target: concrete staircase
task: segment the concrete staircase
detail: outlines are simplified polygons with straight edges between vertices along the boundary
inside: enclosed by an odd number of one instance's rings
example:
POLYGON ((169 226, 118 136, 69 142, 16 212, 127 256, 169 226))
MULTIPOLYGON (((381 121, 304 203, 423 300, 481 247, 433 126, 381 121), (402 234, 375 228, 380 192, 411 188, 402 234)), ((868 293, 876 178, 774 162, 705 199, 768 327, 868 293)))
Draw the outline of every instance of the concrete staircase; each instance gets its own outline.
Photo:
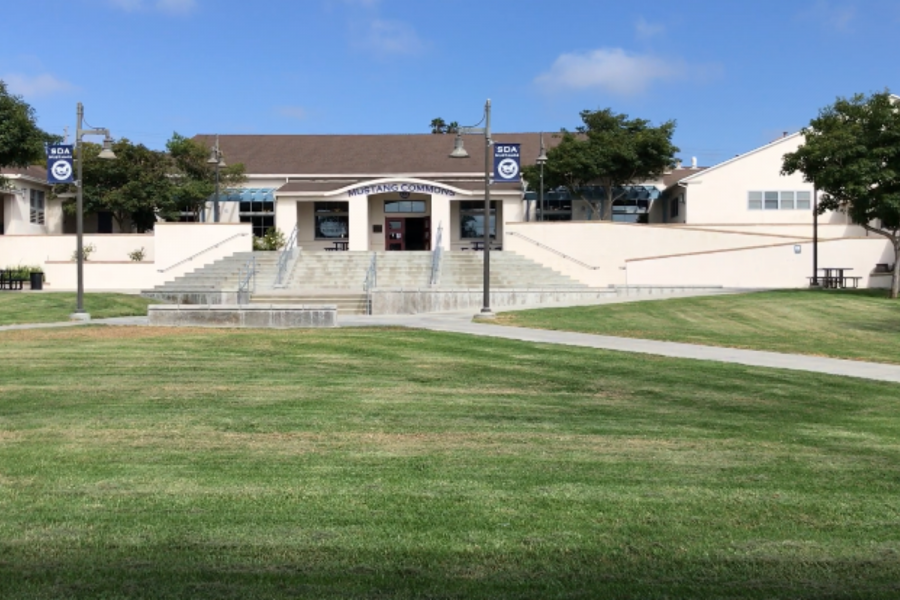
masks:
MULTIPOLYGON (((293 262, 282 287, 274 288, 279 252, 241 252, 194 270, 142 294, 168 301, 186 304, 223 303, 234 302, 227 294, 236 292, 239 285, 239 272, 252 257, 256 258, 257 272, 250 302, 256 304, 336 305, 340 314, 366 314, 368 299, 364 289, 367 271, 375 254, 377 270, 376 290, 476 290, 482 288, 483 268, 483 252, 444 252, 438 286, 431 287, 432 252, 305 252, 301 251, 293 262)), ((491 253, 491 285, 493 289, 590 289, 583 284, 514 253, 497 251, 491 253)))
POLYGON ((275 279, 279 252, 239 252, 214 262, 206 264, 151 289, 142 291, 141 295, 157 298, 165 301, 189 304, 200 304, 217 303, 214 299, 228 292, 238 292, 241 269, 246 266, 249 260, 255 257, 257 270, 256 275, 256 282, 266 282, 267 286, 275 279))
MULTIPOLYGON (((558 272, 512 252, 496 251, 490 253, 490 277, 492 289, 535 289, 558 288, 589 289, 586 285, 558 272)), ((444 252, 439 280, 437 285, 437 289, 473 289, 482 287, 484 265, 483 252, 444 252)))

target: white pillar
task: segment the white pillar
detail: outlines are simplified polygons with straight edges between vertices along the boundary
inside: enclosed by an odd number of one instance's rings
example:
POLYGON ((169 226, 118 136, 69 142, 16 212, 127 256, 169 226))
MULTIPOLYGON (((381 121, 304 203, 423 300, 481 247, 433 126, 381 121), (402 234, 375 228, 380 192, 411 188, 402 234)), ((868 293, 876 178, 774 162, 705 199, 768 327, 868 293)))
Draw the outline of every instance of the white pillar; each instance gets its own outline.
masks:
MULTIPOLYGON (((430 233, 432 244, 436 244, 438 228, 442 225, 443 231, 441 245, 444 250, 450 250, 451 235, 450 208, 450 197, 435 194, 431 196, 431 208, 430 219, 431 231, 430 233)), ((432 247, 432 250, 436 248, 432 247)))
POLYGON ((297 201, 293 198, 276 197, 275 208, 275 226, 284 234, 286 241, 297 224, 297 201))
POLYGON ((369 251, 369 200, 368 196, 358 196, 349 199, 349 229, 348 233, 349 241, 348 249, 351 251, 369 251))

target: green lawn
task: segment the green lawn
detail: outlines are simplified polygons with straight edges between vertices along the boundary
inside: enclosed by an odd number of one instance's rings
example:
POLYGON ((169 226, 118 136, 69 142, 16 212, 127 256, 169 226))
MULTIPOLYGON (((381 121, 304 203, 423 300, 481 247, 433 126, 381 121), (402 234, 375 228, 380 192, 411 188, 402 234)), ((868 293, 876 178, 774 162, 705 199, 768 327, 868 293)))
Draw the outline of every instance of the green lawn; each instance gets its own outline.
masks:
POLYGON ((897 598, 900 594, 900 386, 846 378, 411 330, 237 331, 86 326, 75 329, 0 332, 0 594, 4 600, 55 598, 175 598, 194 599, 313 598, 897 598))
MULTIPOLYGON (((77 302, 76 294, 68 292, 36 293, 2 291, 0 295, 0 325, 31 323, 66 322, 75 310, 77 302)), ((112 293, 90 293, 84 295, 84 309, 94 318, 103 318, 142 315, 146 317, 148 305, 156 301, 141 296, 112 293)))
POLYGON ((781 291, 716 296, 681 298, 595 306, 518 311, 499 314, 496 323, 534 328, 573 331, 614 336, 641 338, 834 357, 888 363, 900 363, 900 301, 890 300, 885 292, 878 290, 841 291, 785 290, 781 291))

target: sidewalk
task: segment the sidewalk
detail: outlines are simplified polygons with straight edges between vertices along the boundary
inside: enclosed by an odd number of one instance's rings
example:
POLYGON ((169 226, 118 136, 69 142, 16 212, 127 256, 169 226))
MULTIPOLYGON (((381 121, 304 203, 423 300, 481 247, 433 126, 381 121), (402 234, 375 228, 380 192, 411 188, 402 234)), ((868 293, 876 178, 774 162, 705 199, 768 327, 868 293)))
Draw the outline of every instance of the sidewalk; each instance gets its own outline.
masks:
MULTIPOLYGON (((900 365, 895 365, 811 356, 650 340, 493 325, 486 322, 473 322, 473 311, 408 315, 342 316, 339 322, 339 327, 406 327, 550 344, 557 344, 698 360, 704 360, 771 368, 804 371, 900 383, 900 365)), ((98 324, 125 326, 147 326, 147 317, 121 317, 108 319, 96 319, 87 323, 75 322, 0 326, 0 331, 98 324)))

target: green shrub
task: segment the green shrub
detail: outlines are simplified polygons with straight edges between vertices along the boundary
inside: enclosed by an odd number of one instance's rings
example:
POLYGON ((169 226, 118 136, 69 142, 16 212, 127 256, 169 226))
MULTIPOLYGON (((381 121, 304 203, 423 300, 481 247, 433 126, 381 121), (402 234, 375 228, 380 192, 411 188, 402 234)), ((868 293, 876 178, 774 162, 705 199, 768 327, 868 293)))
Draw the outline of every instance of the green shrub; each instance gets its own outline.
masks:
POLYGON ((145 250, 143 246, 141 248, 128 253, 129 259, 135 262, 140 262, 144 260, 145 256, 145 250))
POLYGON ((282 249, 287 244, 283 233, 278 228, 269 228, 262 237, 254 237, 253 242, 253 249, 256 251, 274 251, 282 249))
MULTIPOLYGON (((90 256, 97 248, 91 243, 88 244, 82 246, 82 255, 83 261, 88 261, 90 256)), ((71 260, 76 261, 78 260, 77 249, 72 253, 71 260)))
POLYGON ((15 266, 8 266, 2 269, 4 271, 10 275, 10 277, 18 279, 21 278, 29 278, 31 273, 42 273, 43 271, 42 267, 30 265, 19 265, 15 266))

